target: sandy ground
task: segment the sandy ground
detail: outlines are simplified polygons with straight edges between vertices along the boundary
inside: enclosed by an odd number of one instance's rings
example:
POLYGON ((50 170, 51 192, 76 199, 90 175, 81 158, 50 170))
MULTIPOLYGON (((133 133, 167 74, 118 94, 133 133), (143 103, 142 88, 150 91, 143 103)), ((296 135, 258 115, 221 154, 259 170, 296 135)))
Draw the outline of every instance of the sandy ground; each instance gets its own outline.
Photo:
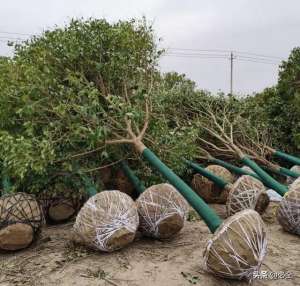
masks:
MULTIPOLYGON (((45 227, 39 239, 29 249, 13 254, 0 254, 0 285, 36 285, 40 286, 47 285, 62 285, 95 286, 104 285, 123 286, 127 285, 134 286, 163 286, 170 285, 174 286, 195 285, 217 286, 234 285, 248 285, 247 282, 232 281, 217 278, 205 272, 202 266, 202 255, 206 242, 211 236, 208 229, 202 221, 192 215, 182 231, 172 240, 163 242, 137 237, 136 241, 126 248, 116 252, 109 254, 92 251, 76 246, 70 242, 72 231, 72 223, 58 226, 45 227)), ((300 238, 282 231, 272 214, 274 206, 270 206, 264 217, 268 231, 268 252, 261 270, 278 271, 291 271, 295 278, 288 280, 254 280, 253 285, 300 285, 300 238)), ((217 205, 213 206, 219 214, 224 215, 224 206, 217 205)))

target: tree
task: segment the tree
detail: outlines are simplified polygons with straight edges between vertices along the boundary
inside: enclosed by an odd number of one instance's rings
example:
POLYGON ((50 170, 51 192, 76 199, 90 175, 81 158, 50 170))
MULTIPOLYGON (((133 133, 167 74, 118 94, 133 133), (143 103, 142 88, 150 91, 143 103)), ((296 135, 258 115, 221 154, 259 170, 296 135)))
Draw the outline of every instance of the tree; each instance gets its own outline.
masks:
MULTIPOLYGON (((16 187, 21 186, 31 190, 41 189, 41 184, 58 173, 73 172, 86 172, 91 173, 106 164, 127 157, 134 159, 139 157, 126 148, 105 144, 107 139, 115 135, 126 136, 126 127, 123 120, 125 116, 134 122, 136 130, 143 120, 145 101, 150 104, 152 119, 145 140, 150 147, 177 170, 182 172, 184 168, 180 158, 185 154, 189 156, 194 152, 193 137, 194 129, 191 125, 185 126, 173 124, 173 119, 166 112, 167 108, 173 114, 178 113, 178 106, 188 98, 196 95, 195 85, 189 80, 181 76, 161 75, 156 68, 158 58, 162 51, 157 49, 152 28, 144 20, 121 21, 112 25, 105 20, 72 20, 68 26, 45 32, 41 37, 35 37, 21 45, 16 46, 15 57, 1 65, 0 90, 0 147, 2 151, 0 158, 6 171, 14 180, 16 187)), ((144 176, 150 173, 145 172, 145 167, 141 164, 139 168, 144 176)))

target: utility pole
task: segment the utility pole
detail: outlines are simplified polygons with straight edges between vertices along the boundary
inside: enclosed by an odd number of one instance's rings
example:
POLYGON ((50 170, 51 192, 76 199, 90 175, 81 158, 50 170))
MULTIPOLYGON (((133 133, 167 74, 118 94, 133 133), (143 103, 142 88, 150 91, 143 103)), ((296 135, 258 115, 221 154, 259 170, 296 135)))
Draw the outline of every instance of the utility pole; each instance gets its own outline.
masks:
POLYGON ((230 96, 234 95, 233 94, 233 58, 234 60, 233 52, 231 52, 230 55, 230 96))

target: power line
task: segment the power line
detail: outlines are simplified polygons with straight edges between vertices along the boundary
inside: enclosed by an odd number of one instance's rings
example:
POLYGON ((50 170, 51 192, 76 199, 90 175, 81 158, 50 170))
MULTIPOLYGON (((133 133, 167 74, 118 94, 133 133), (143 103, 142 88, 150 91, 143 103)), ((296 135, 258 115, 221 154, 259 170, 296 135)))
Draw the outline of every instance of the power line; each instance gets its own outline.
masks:
MULTIPOLYGON (((215 59, 219 60, 230 59, 230 94, 233 95, 233 68, 234 60, 238 61, 245 62, 260 64, 279 65, 283 58, 277 56, 261 54, 257 53, 241 51, 233 51, 222 49, 204 49, 182 48, 169 48, 165 54, 162 55, 165 57, 183 58, 196 59, 215 59)), ((25 41, 27 38, 21 38, 16 36, 35 36, 31 34, 20 33, 14 32, 0 31, 0 42, 5 42, 6 44, 9 40, 14 41, 25 41), (5 34, 9 36, 3 36, 2 34, 5 34)))
MULTIPOLYGON (((206 59, 210 58, 221 59, 230 59, 231 55, 231 52, 230 54, 222 53, 198 53, 200 52, 195 53, 175 52, 167 52, 164 56, 178 57, 178 58, 182 57, 183 58, 202 58, 206 59)), ((238 60, 261 63, 274 64, 278 64, 281 62, 266 58, 260 57, 248 56, 236 54, 234 52, 234 58, 238 60)))
POLYGON ((15 40, 19 40, 24 41, 27 39, 23 38, 12 37, 8 37, 2 36, 0 35, 0 39, 15 40))
POLYGON ((267 58, 257 57, 250 56, 236 55, 240 58, 247 59, 259 60, 271 62, 279 62, 281 61, 267 58))
MULTIPOLYGON (((241 54, 259 57, 260 58, 267 58, 281 60, 285 60, 281 57, 270 55, 261 54, 257 53, 242 51, 232 50, 234 51, 223 49, 204 49, 184 48, 173 48, 171 47, 166 50, 174 51, 177 53, 176 51, 190 51, 194 53, 191 54, 195 54, 194 52, 206 52, 211 53, 220 52, 229 54, 232 52, 235 54, 241 54)), ((34 36, 33 34, 25 33, 13 32, 0 30, 0 34, 14 35, 25 36, 34 36)), ((23 38, 15 37, 4 37, 6 38, 14 40, 16 39, 19 40, 24 40, 23 38)), ((0 38, 5 38, 2 36, 0 35, 0 38)))
POLYGON ((223 53, 213 53, 215 54, 211 53, 194 53, 178 52, 166 52, 166 54, 170 54, 183 55, 198 56, 227 56, 227 54, 223 53))
POLYGON ((262 61, 258 61, 254 60, 246 59, 237 58, 238 61, 247 62, 257 63, 262 64, 279 65, 281 63, 272 62, 262 61))
POLYGON ((162 56, 170 57, 185 58, 193 58, 206 59, 210 59, 208 58, 213 59, 211 58, 220 59, 228 59, 228 56, 218 55, 198 55, 194 56, 196 55, 182 54, 175 54, 171 53, 173 54, 166 54, 162 56))
POLYGON ((230 52, 230 55, 226 52, 221 52, 225 50, 201 50, 189 49, 181 50, 176 52, 171 50, 170 48, 171 52, 166 52, 165 56, 181 58, 204 59, 230 59, 230 95, 233 95, 233 70, 234 60, 241 62, 246 62, 260 64, 279 65, 280 61, 276 58, 271 56, 269 57, 257 54, 251 53, 252 54, 230 52))
MULTIPOLYGON (((231 52, 230 50, 214 49, 201 49, 183 48, 170 48, 166 50, 183 51, 201 52, 224 52, 229 54, 231 52)), ((270 55, 261 54, 257 53, 241 51, 233 50, 232 52, 236 54, 240 54, 251 55, 259 57, 270 58, 276 59, 283 60, 284 58, 276 56, 270 55)))
POLYGON ((266 55, 259 54, 255 53, 247 52, 240 51, 236 51, 236 53, 245 54, 256 56, 260 57, 271 58, 275 59, 284 60, 284 58, 276 56, 266 55))
POLYGON ((12 32, 2 31, 0 29, 0 33, 2 34, 15 35, 19 35, 23 36, 21 35, 26 36, 35 36, 32 34, 20 33, 16 32, 12 32))

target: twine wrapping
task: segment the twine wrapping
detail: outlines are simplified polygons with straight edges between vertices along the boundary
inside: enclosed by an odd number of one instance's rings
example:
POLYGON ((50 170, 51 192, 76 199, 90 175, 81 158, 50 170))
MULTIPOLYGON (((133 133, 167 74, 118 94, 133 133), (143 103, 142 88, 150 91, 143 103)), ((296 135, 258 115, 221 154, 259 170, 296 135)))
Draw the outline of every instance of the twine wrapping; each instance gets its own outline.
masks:
POLYGON ((104 191, 95 195, 88 200, 81 209, 77 216, 74 228, 75 233, 81 238, 82 242, 89 246, 99 249, 103 251, 110 252, 121 248, 133 241, 139 222, 139 218, 136 206, 133 200, 127 194, 117 191, 104 191))
POLYGON ((144 191, 136 201, 137 206, 140 217, 140 229, 144 235, 162 239, 171 237, 180 231, 184 225, 188 209, 188 204, 181 194, 171 185, 166 183, 152 186, 144 191))

